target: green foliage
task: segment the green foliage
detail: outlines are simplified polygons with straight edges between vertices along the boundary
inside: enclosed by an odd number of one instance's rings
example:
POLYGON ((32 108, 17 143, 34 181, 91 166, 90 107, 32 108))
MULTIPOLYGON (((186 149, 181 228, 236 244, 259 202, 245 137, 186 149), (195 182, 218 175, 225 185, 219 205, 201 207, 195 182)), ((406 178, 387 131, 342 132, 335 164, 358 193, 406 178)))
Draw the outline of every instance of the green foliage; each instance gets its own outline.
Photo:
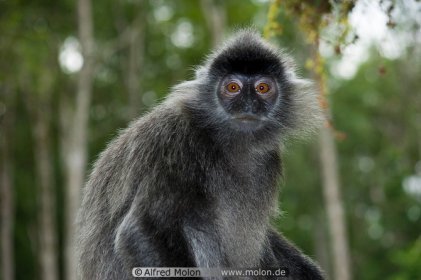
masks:
POLYGON ((396 263, 399 268, 399 270, 393 274, 393 276, 389 279, 398 280, 413 279, 417 279, 421 272, 421 268, 418 266, 421 262, 421 239, 420 237, 414 242, 416 243, 406 248, 392 253, 392 260, 396 263))
POLYGON ((374 54, 372 60, 363 65, 354 79, 342 84, 333 95, 335 121, 337 128, 347 133, 347 139, 339 143, 339 151, 341 155, 350 155, 341 161, 341 173, 343 178, 347 208, 350 215, 353 249, 357 267, 363 268, 356 271, 362 274, 372 273, 371 280, 387 275, 392 275, 400 269, 391 259, 384 256, 384 251, 409 246, 419 234, 419 223, 409 220, 407 212, 410 207, 418 204, 412 197, 403 191, 402 185, 406 176, 413 174, 415 165, 419 159, 417 127, 409 123, 407 117, 417 114, 417 109, 411 105, 419 102, 419 96, 408 95, 402 92, 402 83, 415 83, 400 70, 405 61, 385 61, 374 54), (383 258, 385 264, 381 266, 376 265, 376 258, 383 258), (379 66, 386 68, 386 73, 379 72, 379 66), (365 237, 361 233, 361 228, 365 229, 365 237), (371 253, 367 254, 365 248, 369 248, 371 253), (361 247, 357 250, 358 243, 361 247))

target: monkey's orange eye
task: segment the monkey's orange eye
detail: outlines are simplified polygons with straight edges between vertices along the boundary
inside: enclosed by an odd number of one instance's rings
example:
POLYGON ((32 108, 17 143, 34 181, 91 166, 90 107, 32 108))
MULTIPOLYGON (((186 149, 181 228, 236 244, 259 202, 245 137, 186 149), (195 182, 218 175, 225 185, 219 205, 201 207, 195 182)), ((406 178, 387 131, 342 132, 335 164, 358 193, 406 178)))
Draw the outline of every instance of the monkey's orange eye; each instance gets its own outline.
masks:
POLYGON ((241 87, 238 83, 234 82, 230 82, 226 87, 227 91, 231 93, 236 93, 240 91, 241 87))
POLYGON ((264 82, 260 83, 256 86, 256 90, 261 94, 265 94, 266 93, 270 90, 270 86, 266 83, 262 83, 264 82))

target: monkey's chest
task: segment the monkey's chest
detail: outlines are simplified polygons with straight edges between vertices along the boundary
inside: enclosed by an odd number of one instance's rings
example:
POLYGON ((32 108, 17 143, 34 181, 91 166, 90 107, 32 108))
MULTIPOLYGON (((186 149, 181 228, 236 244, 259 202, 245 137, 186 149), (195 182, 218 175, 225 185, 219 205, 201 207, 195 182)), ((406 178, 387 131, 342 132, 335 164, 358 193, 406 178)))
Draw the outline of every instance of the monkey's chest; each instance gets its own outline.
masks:
POLYGON ((273 208, 276 194, 271 191, 269 186, 257 186, 249 177, 240 181, 234 182, 230 182, 229 189, 225 189, 224 194, 217 203, 217 213, 216 224, 217 230, 220 234, 220 245, 223 252, 230 267, 258 267, 264 244, 270 216, 273 208))
POLYGON ((220 212, 216 222, 217 230, 220 234, 220 247, 225 257, 226 257, 227 265, 231 267, 255 267, 259 266, 260 257, 262 252, 269 221, 269 215, 265 209, 247 209, 247 205, 240 205, 231 202, 230 206, 225 206, 220 212))

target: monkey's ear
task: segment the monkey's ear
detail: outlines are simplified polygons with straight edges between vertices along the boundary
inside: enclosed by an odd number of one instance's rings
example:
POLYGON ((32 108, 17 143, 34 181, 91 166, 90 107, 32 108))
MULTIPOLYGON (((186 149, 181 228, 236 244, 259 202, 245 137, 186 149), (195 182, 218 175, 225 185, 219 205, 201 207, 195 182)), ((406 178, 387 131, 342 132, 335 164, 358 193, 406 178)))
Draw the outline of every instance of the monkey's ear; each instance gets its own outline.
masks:
POLYGON ((195 78, 196 80, 200 80, 204 78, 208 75, 208 71, 207 67, 203 66, 200 66, 195 69, 195 78))
POLYGON ((305 79, 299 78, 294 74, 292 74, 291 79, 292 85, 293 83, 292 103, 293 125, 290 134, 293 138, 306 138, 316 133, 324 123, 326 119, 326 117, 321 107, 319 99, 318 93, 313 82, 305 79))

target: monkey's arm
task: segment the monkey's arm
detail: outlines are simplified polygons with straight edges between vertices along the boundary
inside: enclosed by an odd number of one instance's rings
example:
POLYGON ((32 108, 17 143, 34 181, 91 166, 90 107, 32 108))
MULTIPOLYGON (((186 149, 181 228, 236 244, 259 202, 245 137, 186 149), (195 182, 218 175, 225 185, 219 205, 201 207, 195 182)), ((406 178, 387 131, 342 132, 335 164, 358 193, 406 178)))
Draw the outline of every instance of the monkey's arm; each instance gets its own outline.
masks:
MULTIPOLYGON (((189 245, 190 254, 192 255, 195 263, 195 266, 199 268, 207 268, 224 267, 223 259, 223 255, 220 248, 216 234, 212 228, 203 229, 186 225, 185 225, 183 230, 186 239, 189 245)), ((202 279, 211 280, 222 280, 224 277, 207 277, 202 279)))
POLYGON ((184 232, 185 236, 188 241, 190 250, 195 262, 196 267, 209 268, 215 267, 219 267, 223 266, 223 257, 218 242, 216 233, 211 229, 205 231, 189 226, 184 226, 184 232))
POLYGON ((268 233, 268 238, 274 255, 277 260, 280 267, 285 267, 289 269, 289 274, 291 279, 304 279, 321 280, 325 279, 325 278, 319 267, 311 261, 309 257, 306 256, 301 252, 292 244, 288 241, 281 235, 272 229, 270 229, 268 233))
POLYGON ((157 267, 162 266, 162 260, 159 254, 159 250, 153 242, 152 238, 147 234, 146 230, 143 226, 141 221, 136 201, 139 196, 136 196, 135 201, 119 226, 116 231, 114 246, 115 250, 122 261, 126 269, 130 272, 133 267, 157 267))

